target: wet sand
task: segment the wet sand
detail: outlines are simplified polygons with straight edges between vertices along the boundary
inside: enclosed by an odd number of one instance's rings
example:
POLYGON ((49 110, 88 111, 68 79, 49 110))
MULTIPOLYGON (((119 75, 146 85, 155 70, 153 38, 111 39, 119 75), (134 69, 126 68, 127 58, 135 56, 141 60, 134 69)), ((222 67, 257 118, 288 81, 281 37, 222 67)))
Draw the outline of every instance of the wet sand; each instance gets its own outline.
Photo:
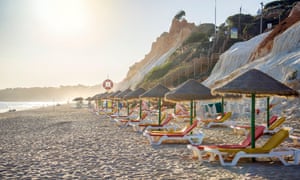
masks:
MULTIPOLYGON (((32 110, 0 114, 0 179, 273 179, 298 179, 300 176, 300 166, 293 166, 285 167, 279 162, 244 162, 240 163, 235 167, 223 167, 217 162, 200 164, 197 160, 192 158, 192 154, 185 144, 165 144, 158 146, 151 146, 145 137, 129 128, 120 128, 108 119, 102 116, 97 115, 86 108, 77 109, 66 105, 56 107, 51 107, 32 110)), ((233 134, 232 130, 225 128, 213 128, 211 129, 203 129, 205 137, 203 144, 241 141, 244 137, 233 134)))

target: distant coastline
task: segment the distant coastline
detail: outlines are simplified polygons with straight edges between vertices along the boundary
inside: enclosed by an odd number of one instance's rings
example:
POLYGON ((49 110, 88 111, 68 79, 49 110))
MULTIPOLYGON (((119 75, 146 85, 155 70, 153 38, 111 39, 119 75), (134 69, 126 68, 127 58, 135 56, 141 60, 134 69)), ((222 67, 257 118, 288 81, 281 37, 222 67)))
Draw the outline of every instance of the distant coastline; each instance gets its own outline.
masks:
POLYGON ((13 101, 0 101, 0 113, 11 112, 27 110, 31 109, 35 109, 45 107, 54 106, 62 104, 66 104, 67 102, 62 101, 58 102, 53 101, 35 102, 27 102, 23 101, 21 102, 13 101))
POLYGON ((103 89, 100 85, 92 86, 76 85, 78 86, 71 86, 49 87, 43 87, 21 88, 9 88, 0 90, 0 101, 9 102, 9 101, 22 102, 42 102, 63 101, 71 101, 76 97, 81 97, 85 98, 94 96, 94 95, 99 93, 104 90, 103 89))

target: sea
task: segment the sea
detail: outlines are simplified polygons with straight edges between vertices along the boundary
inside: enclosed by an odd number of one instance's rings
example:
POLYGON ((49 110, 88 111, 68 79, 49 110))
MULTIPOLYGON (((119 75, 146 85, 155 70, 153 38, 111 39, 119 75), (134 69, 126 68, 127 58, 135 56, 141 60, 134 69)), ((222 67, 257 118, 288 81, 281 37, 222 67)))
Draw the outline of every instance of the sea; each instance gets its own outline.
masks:
POLYGON ((43 107, 51 106, 55 106, 59 104, 65 104, 65 102, 56 102, 52 101, 48 102, 22 102, 4 101, 0 101, 0 113, 9 112, 20 111, 24 110, 35 109, 43 107))

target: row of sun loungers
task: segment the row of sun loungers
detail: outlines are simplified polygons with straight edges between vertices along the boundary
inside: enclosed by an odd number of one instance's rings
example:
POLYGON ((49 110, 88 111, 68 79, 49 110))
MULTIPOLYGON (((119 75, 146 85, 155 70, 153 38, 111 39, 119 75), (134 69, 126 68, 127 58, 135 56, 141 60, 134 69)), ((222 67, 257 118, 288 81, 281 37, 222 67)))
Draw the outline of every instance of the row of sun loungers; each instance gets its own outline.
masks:
MULTIPOLYGON (((214 161, 219 160, 221 165, 226 166, 235 166, 241 158, 277 158, 285 165, 298 165, 300 158, 300 149, 292 148, 278 148, 280 144, 288 138, 293 138, 291 134, 293 130, 290 128, 282 128, 282 124, 286 121, 284 117, 273 116, 270 120, 270 126, 266 127, 265 125, 257 126, 255 129, 255 139, 259 139, 267 133, 273 135, 261 147, 255 148, 250 148, 251 142, 251 136, 248 126, 239 125, 229 120, 233 113, 229 112, 225 113, 212 120, 201 120, 197 119, 191 124, 181 127, 171 122, 182 117, 177 115, 164 112, 162 115, 162 123, 160 124, 150 118, 151 112, 144 111, 141 117, 135 116, 132 113, 129 117, 111 116, 111 118, 121 127, 132 127, 134 131, 141 133, 146 137, 151 145, 159 145, 168 141, 186 141, 190 144, 186 147, 191 150, 193 155, 196 156, 201 163, 205 161, 214 161), (238 144, 205 145, 203 145, 204 133, 200 131, 198 127, 209 128, 219 125, 232 128, 234 131, 241 130, 247 135, 244 141, 238 144), (292 158, 293 162, 286 160, 287 157, 292 158)), ((298 135, 294 141, 298 140, 298 135)))

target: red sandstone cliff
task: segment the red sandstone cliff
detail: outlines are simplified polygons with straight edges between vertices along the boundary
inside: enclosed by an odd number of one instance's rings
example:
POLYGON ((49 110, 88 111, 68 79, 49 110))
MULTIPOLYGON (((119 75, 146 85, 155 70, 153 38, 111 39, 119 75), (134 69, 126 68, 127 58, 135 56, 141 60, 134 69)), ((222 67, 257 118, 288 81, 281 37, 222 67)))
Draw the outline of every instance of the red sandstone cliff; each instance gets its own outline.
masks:
POLYGON ((152 43, 151 49, 149 53, 145 55, 144 59, 143 59, 131 66, 129 70, 125 79, 121 82, 120 82, 119 86, 122 90, 129 87, 134 88, 135 86, 141 79, 138 74, 139 74, 141 70, 149 69, 151 69, 146 66, 152 63, 152 64, 172 49, 177 49, 184 41, 196 28, 195 24, 193 23, 188 23, 185 19, 181 20, 173 19, 169 32, 165 32, 161 34, 161 36, 157 38, 155 42, 152 43))
POLYGON ((261 42, 257 48, 252 54, 250 57, 249 62, 254 61, 254 60, 264 56, 269 53, 272 50, 275 37, 277 36, 286 30, 294 24, 300 20, 300 3, 298 2, 294 7, 287 18, 285 19, 273 29, 271 33, 261 42))

